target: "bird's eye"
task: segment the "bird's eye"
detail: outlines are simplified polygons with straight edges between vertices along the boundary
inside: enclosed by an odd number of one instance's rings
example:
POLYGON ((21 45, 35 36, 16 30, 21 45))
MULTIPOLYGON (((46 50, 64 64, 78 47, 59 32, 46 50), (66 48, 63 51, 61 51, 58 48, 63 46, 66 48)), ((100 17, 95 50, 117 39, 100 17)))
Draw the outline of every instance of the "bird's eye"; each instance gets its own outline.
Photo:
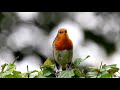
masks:
POLYGON ((61 34, 62 32, 63 31, 58 32, 61 34))
POLYGON ((67 33, 67 30, 65 30, 65 33, 67 33))

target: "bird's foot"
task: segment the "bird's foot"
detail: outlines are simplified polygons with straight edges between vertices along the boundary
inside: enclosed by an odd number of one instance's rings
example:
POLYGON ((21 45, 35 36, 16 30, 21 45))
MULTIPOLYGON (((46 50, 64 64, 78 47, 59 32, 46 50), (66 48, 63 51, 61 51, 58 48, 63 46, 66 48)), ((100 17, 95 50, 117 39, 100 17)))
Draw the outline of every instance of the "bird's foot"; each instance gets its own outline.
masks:
POLYGON ((66 70, 72 70, 72 66, 71 65, 67 65, 66 70))

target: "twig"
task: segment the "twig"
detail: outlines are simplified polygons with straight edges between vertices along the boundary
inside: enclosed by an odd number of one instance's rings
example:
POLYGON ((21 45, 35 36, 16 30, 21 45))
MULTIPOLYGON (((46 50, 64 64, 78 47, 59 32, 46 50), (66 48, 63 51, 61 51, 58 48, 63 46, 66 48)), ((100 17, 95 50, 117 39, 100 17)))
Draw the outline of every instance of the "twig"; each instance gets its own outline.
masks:
MULTIPOLYGON (((101 70, 102 66, 103 61, 102 61, 100 67, 101 70)), ((100 69, 99 71, 96 78, 97 78, 100 72, 100 69)))

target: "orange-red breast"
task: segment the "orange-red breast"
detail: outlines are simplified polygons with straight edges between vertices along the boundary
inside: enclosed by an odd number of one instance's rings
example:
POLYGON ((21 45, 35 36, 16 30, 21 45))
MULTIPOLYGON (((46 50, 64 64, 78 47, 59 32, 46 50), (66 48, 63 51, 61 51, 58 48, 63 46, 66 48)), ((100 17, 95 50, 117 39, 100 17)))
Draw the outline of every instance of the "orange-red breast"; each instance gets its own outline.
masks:
POLYGON ((53 42, 53 54, 55 62, 63 68, 61 69, 66 69, 67 64, 71 63, 73 55, 73 44, 71 40, 68 35, 67 30, 65 28, 61 28, 58 32, 58 33, 54 41, 53 42))

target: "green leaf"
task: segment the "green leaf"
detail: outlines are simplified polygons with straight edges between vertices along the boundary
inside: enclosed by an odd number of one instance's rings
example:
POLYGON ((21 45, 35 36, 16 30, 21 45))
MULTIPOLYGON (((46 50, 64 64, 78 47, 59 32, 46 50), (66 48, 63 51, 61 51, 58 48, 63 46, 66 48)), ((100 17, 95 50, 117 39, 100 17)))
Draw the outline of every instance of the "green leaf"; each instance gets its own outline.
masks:
POLYGON ((4 78, 22 78, 21 73, 22 72, 17 71, 13 71, 13 73, 9 74, 4 76, 4 78))
POLYGON ((16 65, 14 64, 9 64, 7 67, 6 71, 14 71, 16 69, 16 65))
POLYGON ((113 75, 114 73, 118 72, 119 68, 112 68, 108 70, 109 73, 113 75))
POLYGON ((83 60, 81 58, 77 58, 77 60, 76 58, 73 64, 74 67, 78 67, 78 66, 83 60))
POLYGON ((9 64, 4 72, 3 74, 2 72, 2 77, 5 77, 11 74, 12 74, 13 70, 14 72, 16 68, 16 65, 14 64, 9 64))
POLYGON ((73 70, 69 71, 70 70, 67 70, 65 71, 60 72, 59 76, 58 74, 58 78, 71 78, 75 75, 73 70))
POLYGON ((102 68, 108 70, 112 68, 116 68, 118 66, 116 64, 108 65, 107 66, 106 64, 102 66, 102 68))
POLYGON ((20 71, 13 71, 13 74, 14 78, 22 78, 21 73, 20 71))
POLYGON ((106 69, 100 69, 100 72, 102 72, 106 71, 106 69))
POLYGON ((6 77, 8 75, 12 74, 12 73, 14 70, 14 68, 9 66, 10 67, 7 67, 6 71, 3 72, 1 76, 4 77, 6 77))
POLYGON ((40 66, 40 69, 49 68, 54 69, 55 68, 55 64, 51 65, 44 65, 40 66))
POLYGON ((81 74, 80 70, 75 70, 74 72, 76 77, 80 77, 81 75, 81 74))
POLYGON ((39 73, 38 71, 38 76, 33 77, 35 78, 46 78, 46 77, 42 75, 44 74, 40 71, 39 73))
POLYGON ((107 65, 110 66, 112 68, 116 68, 117 66, 117 64, 113 64, 111 65, 107 65))
POLYGON ((52 74, 53 74, 53 70, 49 68, 45 68, 47 69, 43 69, 43 74, 44 76, 48 76, 52 74))
POLYGON ((47 58, 47 59, 44 63, 44 65, 53 65, 54 63, 49 59, 51 58, 47 58))
POLYGON ((2 73, 2 77, 4 77, 8 75, 12 74, 12 71, 4 71, 6 72, 2 73))
POLYGON ((87 72, 87 77, 92 78, 96 78, 98 74, 98 72, 87 72))
POLYGON ((5 76, 3 77, 5 78, 16 78, 12 75, 10 74, 5 76))
POLYGON ((39 70, 34 70, 29 73, 32 73, 39 72, 37 71, 39 70))
POLYGON ((111 74, 109 74, 106 70, 104 73, 103 71, 101 75, 100 73, 100 78, 111 78, 111 74))
POLYGON ((79 58, 75 59, 75 60, 73 64, 74 67, 78 67, 82 61, 83 61, 90 57, 89 55, 84 59, 79 58))
POLYGON ((6 64, 4 64, 0 67, 2 67, 2 72, 3 72, 5 68, 8 64, 4 63, 6 64))
POLYGON ((2 75, 3 72, 0 72, 0 78, 3 78, 2 75))
POLYGON ((35 70, 27 72, 26 77, 27 79, 28 77, 29 75, 29 78, 35 78, 38 74, 39 71, 38 70, 35 70))
POLYGON ((99 72, 100 70, 96 68, 92 67, 88 67, 87 70, 89 72, 99 72))
POLYGON ((98 69, 94 69, 93 72, 100 72, 100 70, 98 69))
POLYGON ((27 72, 28 73, 23 73, 22 76, 22 78, 28 78, 29 73, 27 72))
POLYGON ((44 64, 40 66, 40 69, 49 68, 50 68, 54 69, 55 67, 55 65, 52 60, 49 59, 51 58, 47 58, 47 59, 44 63, 44 64))

